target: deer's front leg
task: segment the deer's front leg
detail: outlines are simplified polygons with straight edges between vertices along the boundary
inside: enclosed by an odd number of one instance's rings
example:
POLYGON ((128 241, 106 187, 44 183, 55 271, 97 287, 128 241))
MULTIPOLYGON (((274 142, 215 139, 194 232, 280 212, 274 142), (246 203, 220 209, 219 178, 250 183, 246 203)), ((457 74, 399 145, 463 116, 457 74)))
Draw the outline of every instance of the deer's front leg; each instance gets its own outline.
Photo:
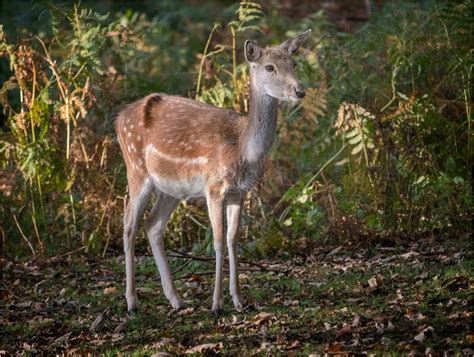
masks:
POLYGON ((230 277, 230 293, 235 307, 238 311, 242 311, 245 301, 241 295, 239 282, 238 263, 238 258, 237 249, 239 234, 242 201, 241 195, 229 196, 227 202, 227 243, 229 255, 230 277))
POLYGON ((213 232, 213 239, 215 254, 216 265, 215 282, 212 310, 215 315, 217 315, 221 313, 223 309, 223 289, 222 285, 223 275, 223 263, 224 247, 223 236, 224 232, 223 219, 223 201, 220 195, 211 191, 207 196, 207 202, 209 214, 213 232))

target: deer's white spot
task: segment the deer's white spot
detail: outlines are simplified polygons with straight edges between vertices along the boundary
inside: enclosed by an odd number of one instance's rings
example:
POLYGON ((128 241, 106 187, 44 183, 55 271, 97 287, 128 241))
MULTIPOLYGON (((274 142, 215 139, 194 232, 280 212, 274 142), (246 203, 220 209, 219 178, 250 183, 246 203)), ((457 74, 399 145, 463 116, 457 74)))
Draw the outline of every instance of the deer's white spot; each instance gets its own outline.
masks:
POLYGON ((134 143, 131 143, 131 147, 132 151, 136 151, 136 147, 135 147, 134 143))
POLYGON ((128 135, 128 137, 131 137, 131 132, 129 132, 128 135))
POLYGON ((133 123, 131 126, 130 124, 130 130, 133 129, 135 129, 133 128, 135 127, 133 123))

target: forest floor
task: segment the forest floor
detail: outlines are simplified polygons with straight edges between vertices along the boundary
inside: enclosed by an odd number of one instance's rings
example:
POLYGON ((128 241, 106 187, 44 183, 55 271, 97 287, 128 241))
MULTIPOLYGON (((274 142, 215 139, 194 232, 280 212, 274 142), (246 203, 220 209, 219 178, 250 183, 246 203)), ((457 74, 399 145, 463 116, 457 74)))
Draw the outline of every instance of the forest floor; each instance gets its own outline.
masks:
POLYGON ((225 314, 215 319, 210 310, 213 283, 212 266, 202 262, 206 274, 193 273, 193 264, 185 265, 186 259, 172 258, 172 268, 183 267, 176 275, 177 287, 189 307, 180 311, 172 311, 162 292, 152 256, 138 256, 137 279, 140 306, 136 313, 128 316, 124 297, 124 269, 123 256, 102 259, 76 254, 52 258, 36 263, 31 261, 3 262, 2 305, 0 344, 0 354, 27 353, 88 353, 149 355, 162 351, 174 354, 289 355, 364 353, 380 354, 393 351, 441 354, 445 352, 472 356, 474 337, 469 325, 472 318, 473 288, 473 262, 469 237, 460 240, 442 241, 431 239, 394 246, 375 245, 370 248, 343 246, 316 249, 305 257, 300 256, 257 262, 267 270, 260 271, 257 265, 246 265, 247 271, 241 271, 242 290, 249 304, 242 314, 234 310, 226 290, 225 314))

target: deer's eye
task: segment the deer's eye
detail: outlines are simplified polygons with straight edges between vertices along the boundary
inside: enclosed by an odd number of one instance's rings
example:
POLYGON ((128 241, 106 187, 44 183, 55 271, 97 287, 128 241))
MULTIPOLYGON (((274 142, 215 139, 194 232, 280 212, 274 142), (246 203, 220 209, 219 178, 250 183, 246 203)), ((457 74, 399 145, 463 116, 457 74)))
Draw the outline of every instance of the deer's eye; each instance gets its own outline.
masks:
POLYGON ((274 66, 270 65, 266 65, 268 66, 265 66, 266 71, 269 72, 273 72, 275 70, 274 66))

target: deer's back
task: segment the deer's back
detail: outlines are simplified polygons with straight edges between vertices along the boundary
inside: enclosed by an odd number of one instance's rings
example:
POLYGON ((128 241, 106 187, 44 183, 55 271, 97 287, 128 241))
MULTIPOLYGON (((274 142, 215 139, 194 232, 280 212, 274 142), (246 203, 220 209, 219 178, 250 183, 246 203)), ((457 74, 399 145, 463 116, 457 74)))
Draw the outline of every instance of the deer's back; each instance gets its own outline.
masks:
POLYGON ((116 123, 116 130, 125 159, 129 176, 133 175, 150 176, 160 190, 175 197, 184 198, 202 196, 205 187, 215 185, 229 185, 229 178, 238 176, 239 164, 239 136, 245 124, 246 118, 233 111, 218 108, 186 98, 161 94, 152 94, 139 101, 131 104, 119 113, 116 123))

